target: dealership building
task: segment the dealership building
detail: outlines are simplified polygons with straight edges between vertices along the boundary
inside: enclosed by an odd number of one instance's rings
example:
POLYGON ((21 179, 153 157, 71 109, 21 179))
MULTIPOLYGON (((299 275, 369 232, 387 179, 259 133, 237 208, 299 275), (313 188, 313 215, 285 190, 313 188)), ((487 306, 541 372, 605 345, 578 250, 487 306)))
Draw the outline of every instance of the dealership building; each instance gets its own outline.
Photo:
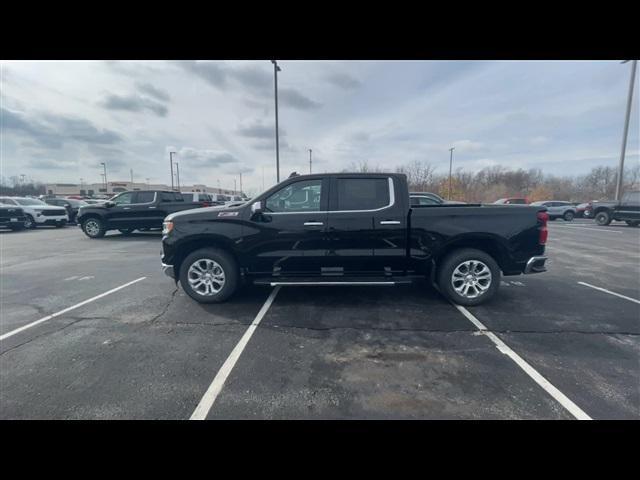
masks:
MULTIPOLYGON (((145 190, 172 190, 172 188, 163 184, 157 184, 141 183, 125 181, 115 181, 117 182, 99 183, 95 183, 91 184, 87 183, 78 184, 68 183, 46 183, 46 195, 64 196, 75 195, 89 196, 111 195, 126 191, 145 190)), ((232 190, 210 187, 205 185, 196 184, 194 185, 180 185, 180 191, 185 192, 192 192, 215 193, 230 195, 240 195, 240 192, 235 192, 232 190)))

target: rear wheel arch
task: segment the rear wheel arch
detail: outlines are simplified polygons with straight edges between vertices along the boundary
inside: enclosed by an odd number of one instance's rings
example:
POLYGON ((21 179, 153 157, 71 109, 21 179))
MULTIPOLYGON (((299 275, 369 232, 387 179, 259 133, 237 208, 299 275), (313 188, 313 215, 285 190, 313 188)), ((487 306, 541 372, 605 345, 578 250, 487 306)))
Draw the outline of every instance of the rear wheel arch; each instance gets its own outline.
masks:
POLYGON ((491 256, 497 263, 501 270, 508 270, 508 250, 499 240, 489 237, 470 237, 450 242, 437 252, 433 259, 437 268, 443 259, 454 251, 462 249, 472 249, 479 250, 491 256))

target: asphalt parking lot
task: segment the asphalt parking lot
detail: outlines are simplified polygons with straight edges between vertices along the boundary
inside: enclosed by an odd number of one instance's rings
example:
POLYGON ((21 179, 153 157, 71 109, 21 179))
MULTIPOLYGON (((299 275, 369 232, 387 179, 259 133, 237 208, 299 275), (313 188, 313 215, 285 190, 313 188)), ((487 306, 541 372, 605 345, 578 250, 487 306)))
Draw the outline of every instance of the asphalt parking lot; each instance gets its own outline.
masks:
POLYGON ((548 273, 504 278, 500 293, 488 304, 464 310, 450 304, 427 283, 401 287, 284 287, 277 289, 247 286, 224 305, 197 305, 160 272, 160 233, 137 233, 127 237, 113 231, 101 240, 90 240, 76 227, 0 233, 1 300, 0 349, 0 419, 186 419, 199 417, 218 419, 640 419, 640 229, 616 223, 602 228, 587 220, 550 222, 548 273))

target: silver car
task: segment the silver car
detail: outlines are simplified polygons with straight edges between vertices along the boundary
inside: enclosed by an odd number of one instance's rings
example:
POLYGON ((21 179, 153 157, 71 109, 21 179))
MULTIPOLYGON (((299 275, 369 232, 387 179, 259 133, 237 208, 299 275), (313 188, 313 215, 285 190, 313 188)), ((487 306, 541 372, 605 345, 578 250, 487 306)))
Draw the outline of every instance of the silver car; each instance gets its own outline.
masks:
POLYGON ((575 218, 576 214, 576 207, 572 203, 565 201, 539 201, 531 203, 531 205, 536 206, 543 206, 547 208, 547 212, 550 220, 554 220, 558 218, 562 218, 566 221, 571 221, 575 218))

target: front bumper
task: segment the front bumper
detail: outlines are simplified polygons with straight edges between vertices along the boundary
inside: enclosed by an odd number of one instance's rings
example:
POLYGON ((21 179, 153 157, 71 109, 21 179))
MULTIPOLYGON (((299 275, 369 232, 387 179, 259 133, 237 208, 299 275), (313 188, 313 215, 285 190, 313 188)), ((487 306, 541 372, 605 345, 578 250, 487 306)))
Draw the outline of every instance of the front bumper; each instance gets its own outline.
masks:
POLYGON ((61 216, 50 216, 38 215, 33 219, 37 224, 48 225, 52 225, 64 223, 68 223, 68 219, 67 215, 61 216))
POLYGON ((546 256, 535 256, 530 258, 527 262, 523 273, 526 274, 539 273, 544 272, 547 270, 545 265, 547 258, 546 256))
POLYGON ((173 265, 169 265, 164 263, 162 263, 162 270, 164 274, 173 279, 176 279, 174 270, 173 265))

